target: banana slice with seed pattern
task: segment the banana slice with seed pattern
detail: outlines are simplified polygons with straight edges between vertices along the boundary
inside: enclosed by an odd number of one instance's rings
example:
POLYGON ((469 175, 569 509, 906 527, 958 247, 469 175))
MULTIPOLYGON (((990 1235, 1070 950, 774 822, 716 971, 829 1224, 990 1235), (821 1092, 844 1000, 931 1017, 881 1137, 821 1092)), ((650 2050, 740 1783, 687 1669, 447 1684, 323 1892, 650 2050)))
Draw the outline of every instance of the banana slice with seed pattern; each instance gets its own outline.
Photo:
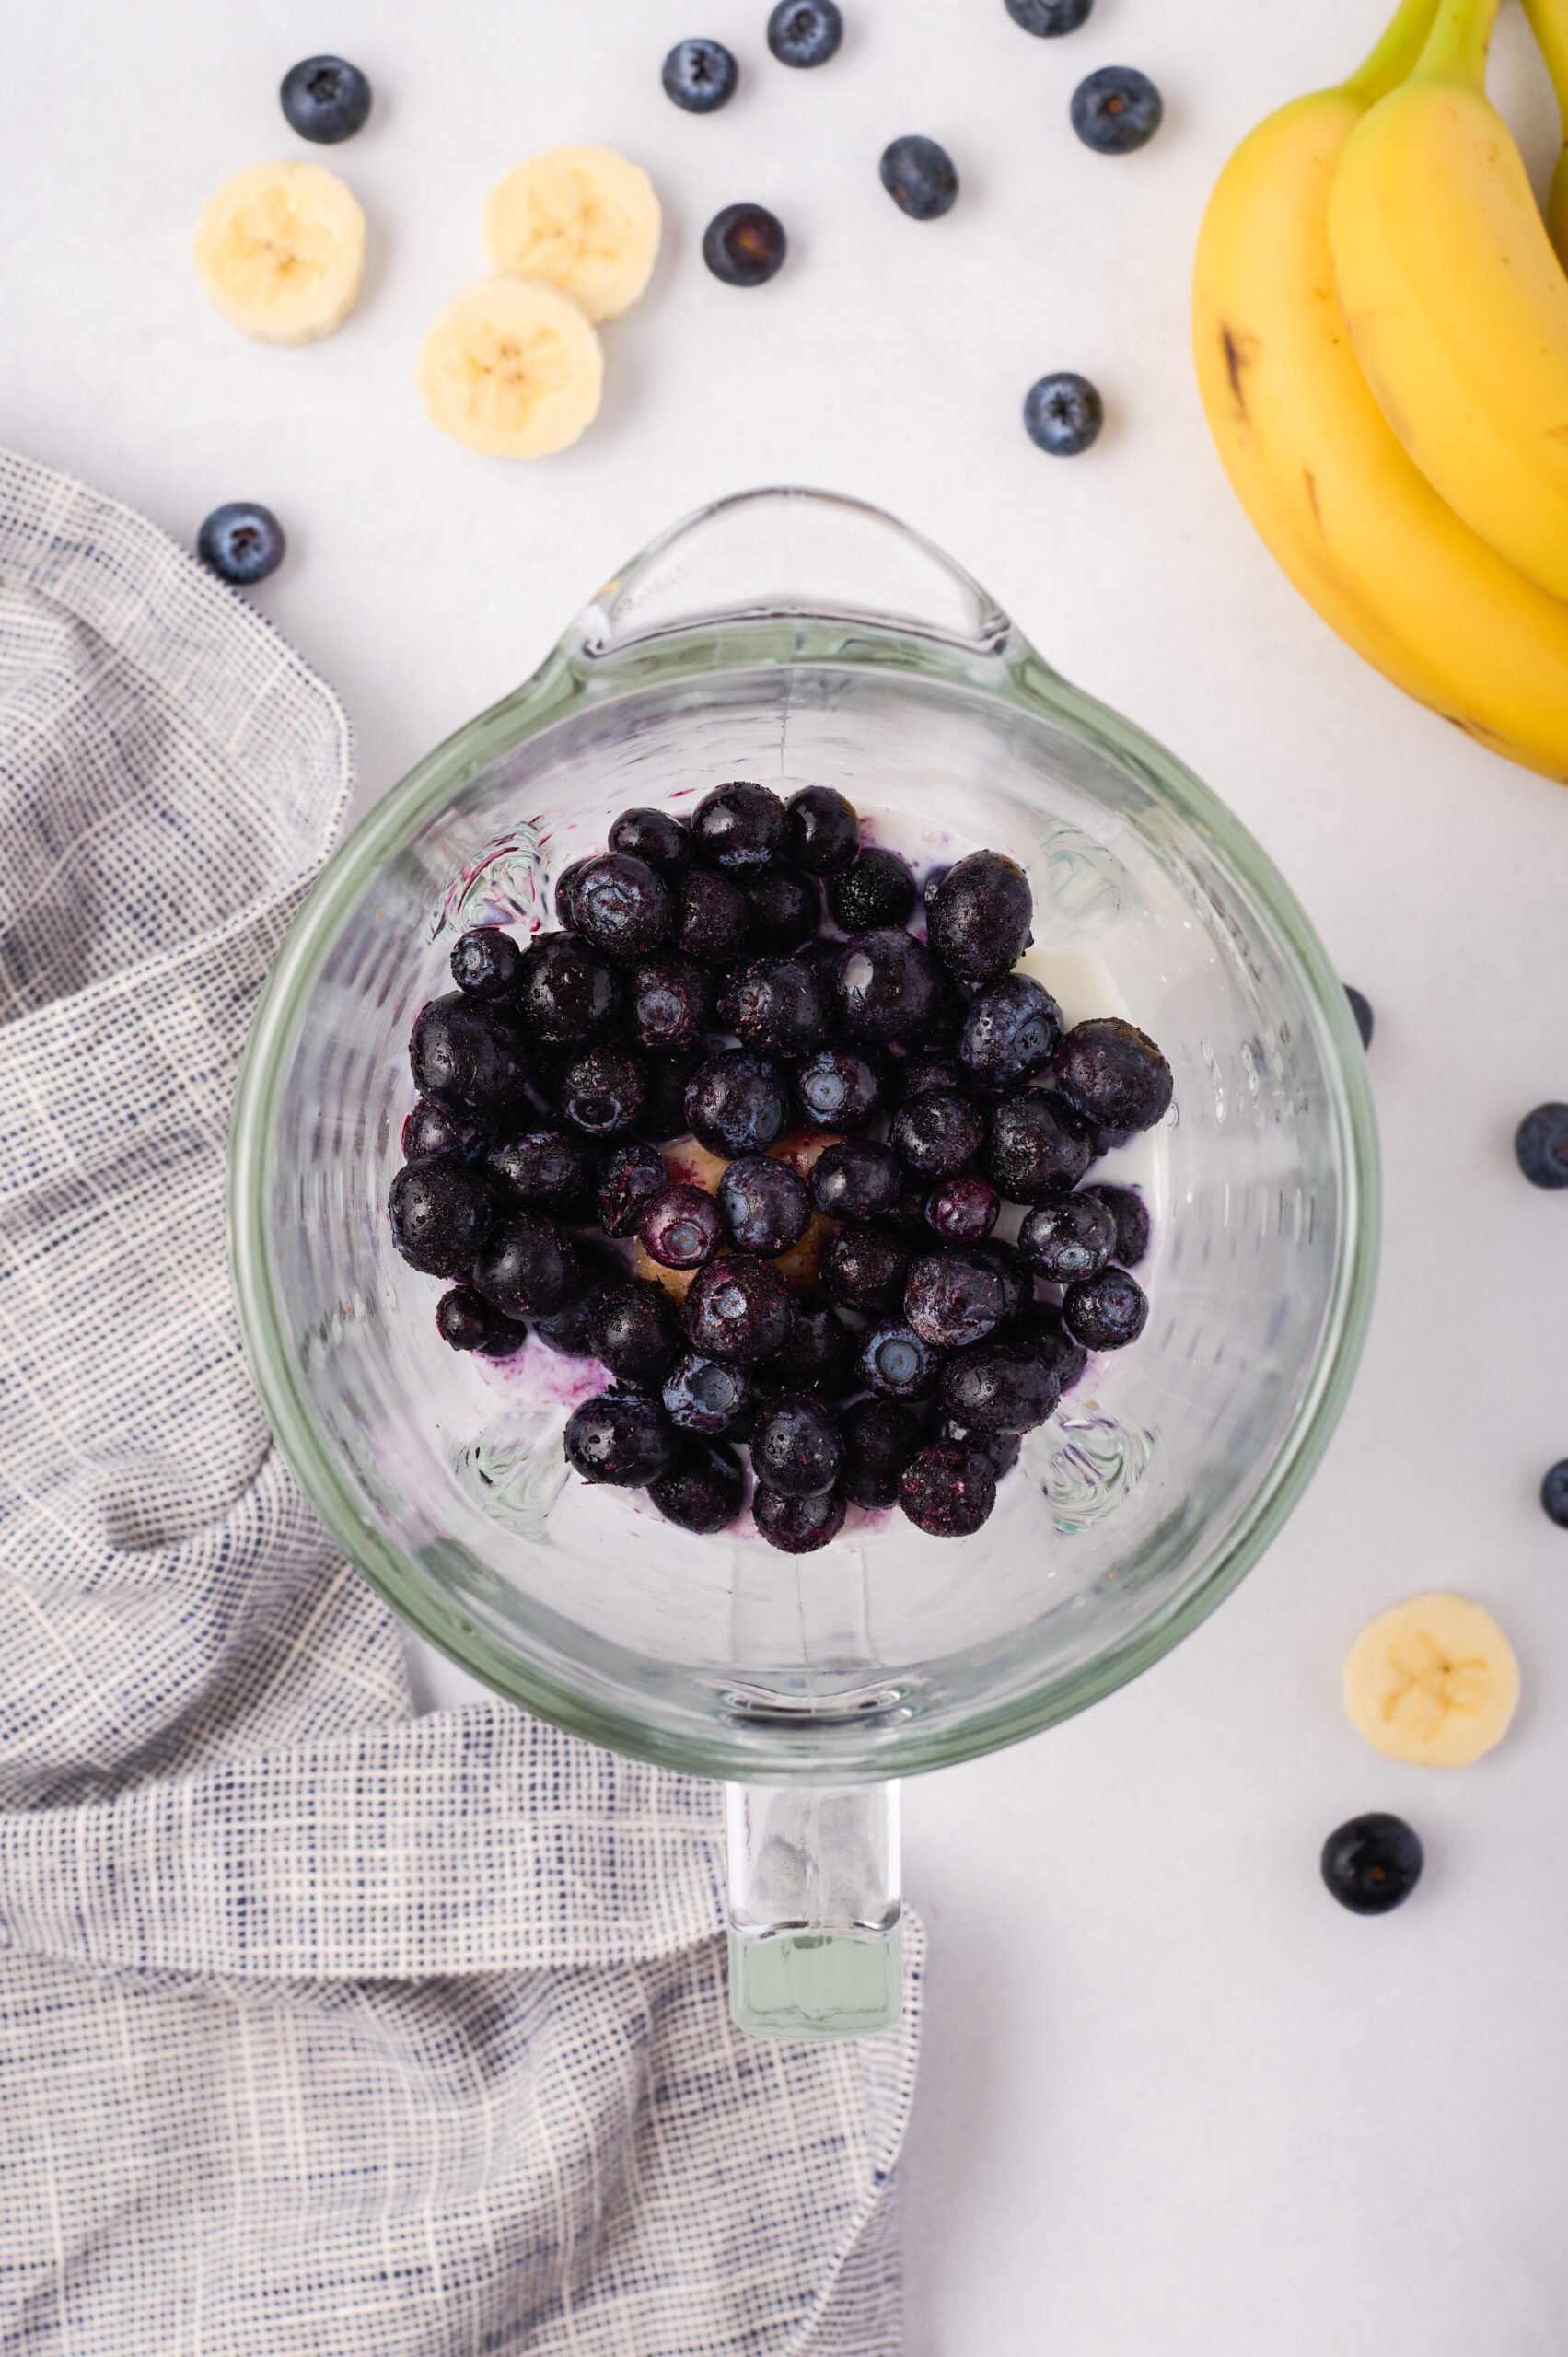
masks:
POLYGON ((497 277, 472 284, 438 314, 426 334, 417 366, 417 383, 431 419, 440 429, 476 452, 528 459, 559 451, 575 442, 599 409, 603 360, 598 335, 575 302, 545 281, 497 277))
POLYGON ((202 283, 211 300, 230 322, 254 339, 281 345, 296 345, 330 335, 342 324, 356 300, 364 276, 366 218, 354 196, 338 177, 319 165, 291 159, 250 167, 231 176, 207 203, 199 223, 192 253, 202 283))
POLYGON ((610 149, 596 146, 563 145, 547 150, 517 165, 491 192, 483 213, 483 243, 495 271, 547 280, 575 299, 590 320, 598 323, 621 315, 645 289, 657 253, 661 231, 661 207, 647 173, 610 149))
POLYGON ((1455 1767, 1469 1764, 1500 1743, 1514 1715, 1521 1686, 1518 1664, 1506 1637, 1490 1613, 1458 1595, 1432 1593, 1396 1606, 1368 1624, 1355 1641, 1343 1665, 1343 1701, 1353 1724, 1375 1749, 1390 1758, 1416 1765, 1455 1767))

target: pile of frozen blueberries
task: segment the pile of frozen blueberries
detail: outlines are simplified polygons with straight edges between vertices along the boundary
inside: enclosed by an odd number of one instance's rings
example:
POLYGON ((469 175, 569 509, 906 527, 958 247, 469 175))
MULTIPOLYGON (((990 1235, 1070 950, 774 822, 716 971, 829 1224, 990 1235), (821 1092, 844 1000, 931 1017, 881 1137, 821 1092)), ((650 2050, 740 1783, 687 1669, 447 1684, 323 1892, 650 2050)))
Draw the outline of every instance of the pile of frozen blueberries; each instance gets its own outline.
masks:
POLYGON ((422 1007, 410 1043, 417 1098, 389 1203, 395 1247, 417 1271, 449 1281, 436 1322, 452 1348, 506 1358, 531 1330, 552 1350, 599 1361, 614 1381, 570 1416, 565 1456, 586 1481, 645 1488, 662 1515, 689 1530, 714 1533, 740 1515, 746 1487, 737 1443, 749 1446, 755 1528, 776 1548, 804 1553, 831 1540, 849 1508, 900 1508, 924 1532, 959 1538, 980 1529, 1028 1431, 1046 1422, 1093 1352, 1132 1343, 1148 1308, 1132 1270, 1148 1248, 1149 1220, 1134 1190, 1082 1183, 1098 1155, 1162 1120, 1172 1099, 1170 1067, 1151 1039, 1118 1017, 1064 1026, 1051 993, 1014 966, 1031 940, 1031 892, 1017 864, 982 849, 918 885, 904 859, 862 842, 856 811, 838 791, 812 784, 785 802, 760 784, 732 783, 711 791, 683 820, 656 807, 623 810, 602 853, 573 863, 554 887, 560 926, 522 946, 499 926, 466 931, 451 952, 455 990, 422 1007), (660 1147, 695 1137, 708 1184, 673 1176, 660 1147), (1015 1245, 993 1234, 1005 1203, 1026 1207, 1015 1245))

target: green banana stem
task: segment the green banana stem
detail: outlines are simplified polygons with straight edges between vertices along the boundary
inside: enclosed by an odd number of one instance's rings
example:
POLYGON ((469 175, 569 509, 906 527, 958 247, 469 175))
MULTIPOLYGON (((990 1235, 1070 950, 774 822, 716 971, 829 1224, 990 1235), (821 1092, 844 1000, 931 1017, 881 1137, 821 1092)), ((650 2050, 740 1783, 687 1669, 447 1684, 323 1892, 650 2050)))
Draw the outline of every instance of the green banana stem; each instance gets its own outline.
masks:
POLYGON ((1525 12, 1552 82, 1562 120, 1565 142, 1568 142, 1568 0, 1524 0, 1525 12))
POLYGON ((1434 25, 1420 60, 1418 71, 1423 78, 1446 81, 1483 92, 1488 52, 1500 0, 1442 0, 1434 25))
POLYGON ((1418 63, 1431 33, 1440 0, 1404 0, 1373 51, 1343 86, 1346 93, 1368 108, 1409 77, 1418 63))

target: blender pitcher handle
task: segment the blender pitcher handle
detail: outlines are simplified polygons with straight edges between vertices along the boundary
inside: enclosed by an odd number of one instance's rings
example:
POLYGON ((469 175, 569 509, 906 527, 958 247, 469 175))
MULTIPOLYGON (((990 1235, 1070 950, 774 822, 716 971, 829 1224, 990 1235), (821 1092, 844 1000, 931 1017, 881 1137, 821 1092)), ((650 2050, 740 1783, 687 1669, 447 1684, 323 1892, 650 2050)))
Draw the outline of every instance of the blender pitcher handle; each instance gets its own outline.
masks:
POLYGON ((578 621, 578 647, 586 658, 607 657, 670 633, 723 623, 794 617, 866 622, 948 643, 972 656, 994 655, 1010 635, 1010 621, 982 587, 939 549, 879 508, 838 493, 777 486, 732 495, 698 511, 645 549, 603 588, 578 621))
POLYGON ((726 1788, 729 1897, 728 1972, 731 2013, 740 2028, 755 2034, 810 2039, 862 2035, 889 2027, 900 2015, 903 1993, 898 1785, 894 1783, 854 1785, 730 1783, 726 1788))

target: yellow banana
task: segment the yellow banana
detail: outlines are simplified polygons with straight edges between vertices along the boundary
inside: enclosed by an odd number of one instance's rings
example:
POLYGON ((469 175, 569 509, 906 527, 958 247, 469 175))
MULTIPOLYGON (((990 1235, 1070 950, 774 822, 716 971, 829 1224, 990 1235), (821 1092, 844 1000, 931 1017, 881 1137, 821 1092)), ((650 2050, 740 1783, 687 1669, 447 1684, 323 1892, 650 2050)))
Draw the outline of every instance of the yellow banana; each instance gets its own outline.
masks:
POLYGON ((1525 10, 1547 64, 1562 115, 1564 144, 1554 170, 1544 207, 1544 218, 1550 240, 1563 268, 1568 271, 1568 0, 1524 0, 1525 10))
POLYGON ((1553 252, 1518 149, 1484 92, 1486 53, 1499 0, 1442 0, 1434 28, 1414 74, 1371 110, 1347 143, 1330 192, 1329 232, 1336 285, 1359 361, 1384 414, 1411 457, 1452 508, 1522 571, 1559 598, 1568 597, 1568 281, 1553 252))
POLYGON ((1524 579, 1446 507, 1390 433, 1359 371, 1333 292, 1327 226, 1330 182, 1342 147, 1365 112, 1415 62, 1438 0, 1405 0, 1382 42, 1346 84, 1295 100, 1256 129, 1229 161, 1211 198, 1200 238, 1194 282, 1194 341, 1199 380, 1212 432, 1237 497, 1291 580, 1339 634, 1403 690, 1504 755, 1568 783, 1568 608, 1524 579))

